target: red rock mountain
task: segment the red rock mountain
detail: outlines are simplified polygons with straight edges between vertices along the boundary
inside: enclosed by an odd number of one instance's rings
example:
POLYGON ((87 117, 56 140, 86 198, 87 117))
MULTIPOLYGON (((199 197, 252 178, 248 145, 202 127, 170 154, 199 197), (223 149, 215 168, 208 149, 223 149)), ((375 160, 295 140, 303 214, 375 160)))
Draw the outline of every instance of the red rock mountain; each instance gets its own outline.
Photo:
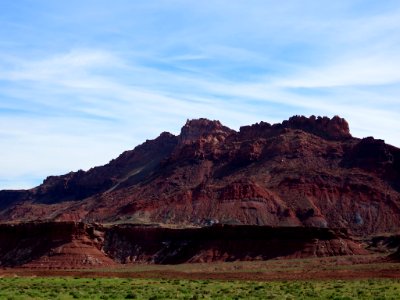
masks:
POLYGON ((260 123, 243 127, 237 132, 224 126, 220 122, 203 119, 187 121, 178 136, 163 132, 157 139, 147 141, 103 166, 59 176, 50 176, 39 186, 31 190, 11 191, 0 191, 0 221, 32 221, 36 220, 98 222, 106 223, 167 224, 175 226, 205 226, 216 223, 238 225, 242 224, 251 225, 333 227, 347 228, 356 235, 365 235, 383 232, 397 232, 400 228, 400 149, 371 137, 360 139, 351 136, 347 122, 341 118, 295 116, 279 124, 260 123))

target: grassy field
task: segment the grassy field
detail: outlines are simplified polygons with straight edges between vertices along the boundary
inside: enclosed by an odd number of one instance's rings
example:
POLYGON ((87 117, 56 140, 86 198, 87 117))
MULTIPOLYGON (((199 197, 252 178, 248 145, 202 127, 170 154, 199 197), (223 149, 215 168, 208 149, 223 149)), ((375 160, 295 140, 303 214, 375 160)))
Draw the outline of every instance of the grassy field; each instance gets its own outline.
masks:
POLYGON ((363 280, 295 281, 276 281, 268 282, 246 281, 189 280, 135 279, 110 278, 36 277, 5 277, 0 279, 0 299, 399 299, 400 293, 400 279, 371 279, 363 280))

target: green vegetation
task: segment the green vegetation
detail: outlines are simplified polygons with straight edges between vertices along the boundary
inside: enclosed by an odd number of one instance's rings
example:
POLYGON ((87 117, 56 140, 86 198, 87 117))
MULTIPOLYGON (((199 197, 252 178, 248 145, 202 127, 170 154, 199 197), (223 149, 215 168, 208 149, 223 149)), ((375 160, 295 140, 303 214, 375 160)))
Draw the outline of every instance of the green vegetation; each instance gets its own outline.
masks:
POLYGON ((398 299, 400 292, 400 280, 386 279, 374 279, 347 281, 342 280, 318 281, 284 281, 272 282, 238 281, 198 280, 129 279, 111 278, 34 277, 6 277, 0 279, 0 299, 398 299))

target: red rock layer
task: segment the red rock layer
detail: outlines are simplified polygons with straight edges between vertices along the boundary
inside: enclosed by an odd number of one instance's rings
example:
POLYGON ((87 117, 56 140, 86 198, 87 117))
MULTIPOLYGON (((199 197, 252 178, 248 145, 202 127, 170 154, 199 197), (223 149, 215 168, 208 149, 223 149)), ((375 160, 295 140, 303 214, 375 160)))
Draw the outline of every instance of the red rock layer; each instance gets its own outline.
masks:
POLYGON ((263 260, 280 257, 285 258, 297 258, 368 254, 364 248, 349 237, 346 231, 332 230, 321 228, 310 228, 294 227, 276 228, 260 226, 245 226, 215 225, 210 227, 195 229, 179 229, 149 228, 126 225, 112 227, 106 234, 106 242, 103 249, 117 261, 123 263, 149 262, 154 263, 172 264, 190 262, 204 262, 250 260, 263 260))
POLYGON ((10 267, 21 266, 28 268, 55 269, 65 269, 107 267, 120 263, 149 263, 168 264, 202 262, 250 260, 263 260, 280 257, 287 258, 319 257, 347 255, 362 255, 367 253, 362 246, 353 240, 345 230, 333 230, 322 228, 312 228, 294 227, 276 228, 260 226, 240 226, 218 225, 202 228, 174 229, 127 225, 116 225, 110 228, 106 228, 101 226, 69 222, 52 222, 48 223, 29 223, 13 225, 0 224, 0 266, 10 267))
POLYGON ((60 269, 87 268, 111 266, 116 263, 104 253, 101 249, 104 240, 103 236, 104 232, 101 227, 79 223, 67 223, 63 222, 59 223, 49 222, 51 223, 0 224, 0 266, 12 267, 21 265, 28 268, 39 268, 44 269, 55 268, 60 269))

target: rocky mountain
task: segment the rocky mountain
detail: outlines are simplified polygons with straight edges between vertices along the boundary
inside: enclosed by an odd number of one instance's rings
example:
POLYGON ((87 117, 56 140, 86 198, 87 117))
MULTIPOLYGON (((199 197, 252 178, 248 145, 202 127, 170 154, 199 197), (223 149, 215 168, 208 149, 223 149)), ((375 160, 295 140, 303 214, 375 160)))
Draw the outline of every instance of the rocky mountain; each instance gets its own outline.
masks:
POLYGON ((124 152, 117 158, 103 166, 59 176, 50 176, 39 186, 30 190, 10 191, 0 191, 0 222, 22 222, 39 220, 114 223, 155 224, 174 227, 207 226, 217 223, 235 225, 302 226, 313 227, 346 228, 356 235, 366 235, 384 232, 397 232, 400 227, 400 149, 371 137, 360 139, 351 136, 348 123, 340 117, 313 117, 295 116, 276 125, 264 122, 242 127, 238 132, 223 126, 220 122, 201 119, 187 121, 178 136, 165 132, 153 140, 149 140, 132 150, 124 152))

